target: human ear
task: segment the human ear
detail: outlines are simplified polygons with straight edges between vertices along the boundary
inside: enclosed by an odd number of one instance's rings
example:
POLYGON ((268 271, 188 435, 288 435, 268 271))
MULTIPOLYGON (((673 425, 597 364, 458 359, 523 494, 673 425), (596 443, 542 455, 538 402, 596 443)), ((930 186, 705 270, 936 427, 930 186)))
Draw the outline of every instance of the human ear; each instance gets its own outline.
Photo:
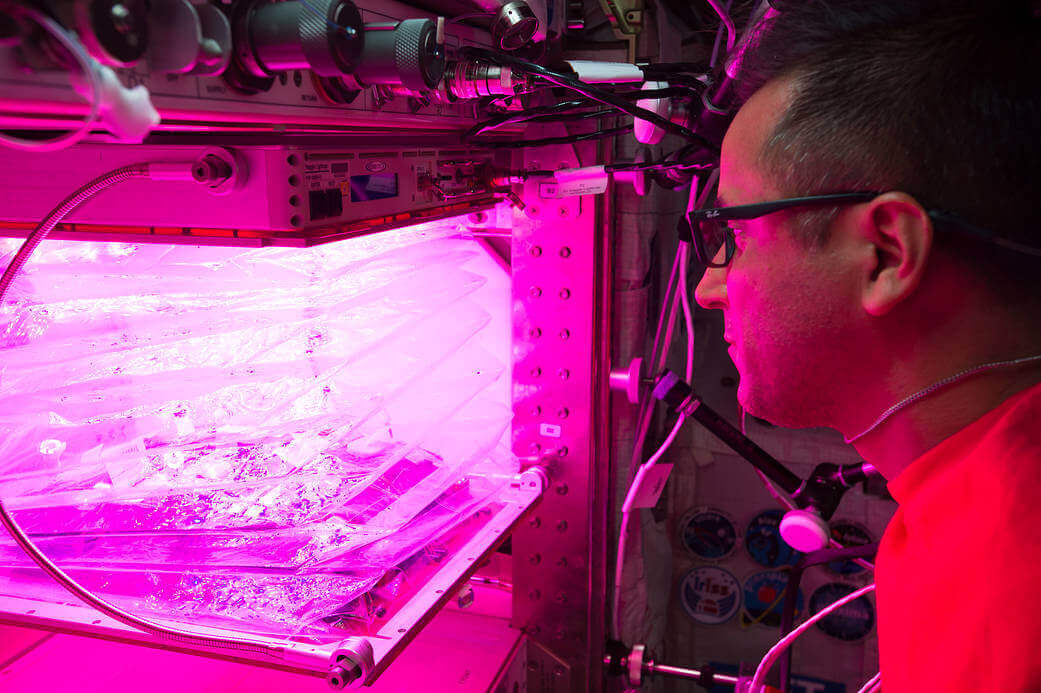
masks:
POLYGON ((857 217, 863 251, 861 302, 865 310, 875 317, 885 315, 914 292, 922 280, 933 244, 933 225, 925 210, 913 197, 901 192, 889 192, 874 198, 857 217))

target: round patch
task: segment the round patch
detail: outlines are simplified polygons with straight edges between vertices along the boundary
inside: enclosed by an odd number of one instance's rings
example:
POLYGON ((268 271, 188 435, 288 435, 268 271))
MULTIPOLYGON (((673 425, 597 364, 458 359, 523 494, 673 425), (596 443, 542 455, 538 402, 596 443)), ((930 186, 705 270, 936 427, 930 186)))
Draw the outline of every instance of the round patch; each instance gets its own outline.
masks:
MULTIPOLYGON (((871 631, 875 623, 874 607, 865 595, 844 606, 817 622, 816 626, 830 636, 847 642, 861 640, 871 631)), ((844 583, 833 582, 820 586, 810 598, 810 611, 815 614, 839 599, 853 592, 856 588, 844 583)))
MULTIPOLYGON (((784 602, 784 593, 788 585, 788 573, 784 571, 765 571, 753 575, 746 579, 743 589, 744 610, 742 614, 742 625, 746 626, 758 623, 775 629, 780 626, 784 602)), ((802 612, 804 605, 802 590, 796 593, 796 617, 802 612)))
MULTIPOLYGON (((873 539, 865 527, 857 523, 847 520, 841 520, 830 523, 830 536, 844 546, 849 547, 860 546, 871 543, 873 539)), ((865 568, 850 560, 845 561, 834 561, 826 564, 827 568, 838 575, 847 576, 854 575, 864 572, 865 568)))
POLYGON ((781 537, 779 526, 785 512, 777 508, 760 513, 750 522, 745 535, 745 545, 752 558, 761 565, 768 568, 775 568, 794 565, 803 555, 791 548, 781 537))
POLYGON ((692 619, 699 623, 712 625, 724 623, 733 617, 740 607, 740 586, 735 577, 727 571, 714 566, 701 566, 690 571, 684 578, 680 586, 680 595, 683 606, 692 619))
POLYGON ((680 541, 686 549, 699 558, 712 561, 724 559, 732 553, 737 543, 737 535, 735 525, 727 516, 718 510, 707 508, 696 508, 691 510, 684 516, 679 524, 680 541))

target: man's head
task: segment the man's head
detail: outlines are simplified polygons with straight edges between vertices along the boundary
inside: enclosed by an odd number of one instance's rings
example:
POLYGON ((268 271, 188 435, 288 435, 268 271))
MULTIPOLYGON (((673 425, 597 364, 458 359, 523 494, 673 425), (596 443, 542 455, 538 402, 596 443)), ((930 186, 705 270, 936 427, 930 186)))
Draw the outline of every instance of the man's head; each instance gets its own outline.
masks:
POLYGON ((961 359, 973 359, 979 331, 1001 325, 983 323, 1000 315, 1014 332, 1016 316, 1033 322, 1041 300, 1041 261, 960 236, 932 222, 925 210, 938 207, 1020 243, 1041 247, 1041 192, 1038 185, 1041 145, 1041 19, 1033 20, 1025 3, 827 0, 776 3, 780 12, 747 57, 741 73, 745 102, 726 135, 721 162, 720 206, 826 193, 871 190, 886 192, 873 201, 830 209, 786 212, 738 224, 738 252, 730 268, 709 270, 697 290, 701 305, 723 309, 734 358, 743 379, 738 396, 751 413, 784 425, 860 425, 849 418, 849 393, 857 393, 864 411, 876 411, 908 382, 872 383, 872 379, 907 379, 886 367, 892 359, 928 358, 940 340, 954 339, 961 319, 964 336, 934 360, 938 372, 961 359), (990 305, 997 309, 974 323, 969 318, 990 305))

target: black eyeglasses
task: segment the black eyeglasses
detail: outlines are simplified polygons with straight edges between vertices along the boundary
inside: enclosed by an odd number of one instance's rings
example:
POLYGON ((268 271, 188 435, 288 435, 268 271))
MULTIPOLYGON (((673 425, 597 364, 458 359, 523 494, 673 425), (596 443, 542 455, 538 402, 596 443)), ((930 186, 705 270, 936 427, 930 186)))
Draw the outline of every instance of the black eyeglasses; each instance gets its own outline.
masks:
MULTIPOLYGON (((848 192, 799 197, 752 204, 694 210, 687 215, 691 239, 698 260, 707 267, 720 268, 727 266, 732 259, 736 248, 734 232, 726 223, 730 221, 753 219, 784 210, 801 207, 823 207, 866 202, 882 194, 878 192, 848 192), (725 249, 721 262, 716 260, 721 249, 725 249)), ((926 209, 927 213, 937 227, 991 243, 1013 251, 1041 258, 1041 249, 1012 241, 970 223, 952 213, 937 209, 926 209)))

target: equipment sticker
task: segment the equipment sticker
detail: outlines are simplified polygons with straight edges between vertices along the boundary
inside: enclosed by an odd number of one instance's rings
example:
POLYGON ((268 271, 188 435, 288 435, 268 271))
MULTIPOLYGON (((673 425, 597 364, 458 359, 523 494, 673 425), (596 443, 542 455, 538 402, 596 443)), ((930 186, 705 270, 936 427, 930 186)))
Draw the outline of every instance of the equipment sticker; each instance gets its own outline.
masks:
POLYGON ((752 558, 761 565, 768 568, 776 568, 795 565, 802 555, 784 542, 780 534, 780 523, 784 513, 779 509, 771 509, 758 514, 750 523, 745 534, 745 545, 752 558))
MULTIPOLYGON (((869 634, 875 623, 875 614, 872 604, 865 595, 842 607, 817 622, 816 626, 828 635, 837 639, 849 642, 860 640, 869 634)), ((853 592, 856 588, 845 583, 833 582, 820 586, 810 598, 810 612, 816 613, 841 598, 853 592)))
POLYGON ((690 571, 684 578, 680 586, 680 595, 683 606, 692 619, 699 623, 713 625, 724 623, 736 614, 740 606, 740 587, 736 578, 726 570, 713 566, 701 566, 690 571))
MULTIPOLYGON (((764 571, 751 576, 745 581, 743 589, 744 609, 740 623, 746 627, 755 624, 761 624, 775 629, 780 626, 789 576, 786 571, 764 571)), ((799 591, 796 595, 796 604, 795 617, 802 612, 804 605, 803 593, 799 591)))
POLYGON ((711 561, 721 560, 732 554, 737 544, 737 532, 734 524, 728 516, 716 509, 700 507, 689 510, 679 522, 679 539, 681 544, 696 557, 711 561))

